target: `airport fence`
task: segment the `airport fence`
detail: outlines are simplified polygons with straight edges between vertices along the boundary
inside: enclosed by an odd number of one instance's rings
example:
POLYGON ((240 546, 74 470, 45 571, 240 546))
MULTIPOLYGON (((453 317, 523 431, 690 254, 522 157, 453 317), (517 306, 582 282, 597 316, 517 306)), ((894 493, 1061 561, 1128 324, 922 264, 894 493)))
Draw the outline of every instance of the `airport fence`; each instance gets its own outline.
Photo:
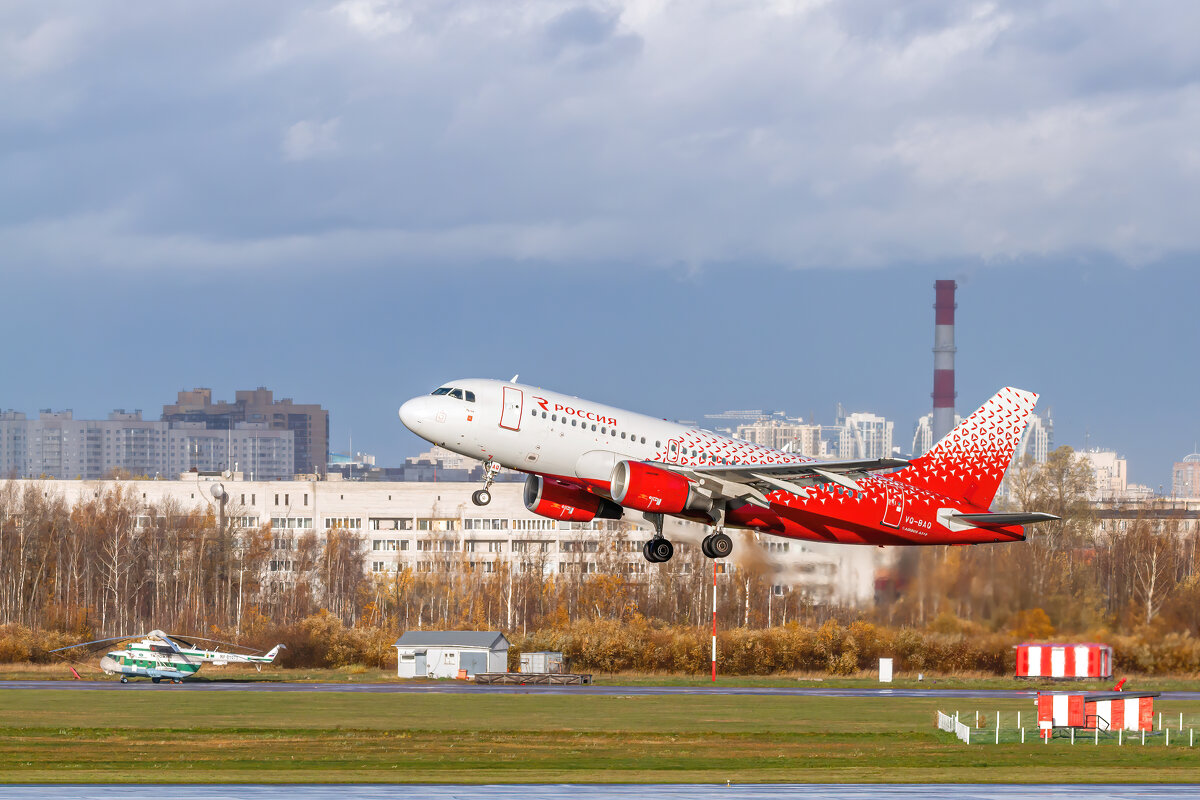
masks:
POLYGON ((978 711, 962 714, 957 711, 949 715, 939 710, 936 714, 936 724, 939 730, 952 734, 965 744, 983 745, 994 744, 1022 744, 1060 746, 1086 745, 1095 746, 1161 746, 1196 750, 1198 744, 1194 729, 1200 726, 1200 715, 1171 714, 1157 713, 1152 731, 1137 731, 1095 728, 1054 728, 1050 738, 1043 738, 1035 712, 995 712, 993 717, 978 711))

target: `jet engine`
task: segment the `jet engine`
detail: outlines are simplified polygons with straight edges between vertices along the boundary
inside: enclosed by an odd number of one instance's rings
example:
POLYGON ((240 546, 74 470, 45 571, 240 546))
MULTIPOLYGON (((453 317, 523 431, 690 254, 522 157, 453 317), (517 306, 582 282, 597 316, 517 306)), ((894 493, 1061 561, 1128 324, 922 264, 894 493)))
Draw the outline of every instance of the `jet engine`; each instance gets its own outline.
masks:
POLYGON ((566 521, 589 522, 596 518, 607 519, 621 519, 622 509, 615 504, 574 485, 531 474, 526 481, 523 497, 526 508, 533 513, 554 519, 566 521))
POLYGON ((614 467, 611 477, 611 493, 614 501, 626 507, 642 511, 675 514, 684 512, 707 513, 712 507, 712 498, 701 491, 690 481, 678 473, 641 462, 622 460, 614 467))

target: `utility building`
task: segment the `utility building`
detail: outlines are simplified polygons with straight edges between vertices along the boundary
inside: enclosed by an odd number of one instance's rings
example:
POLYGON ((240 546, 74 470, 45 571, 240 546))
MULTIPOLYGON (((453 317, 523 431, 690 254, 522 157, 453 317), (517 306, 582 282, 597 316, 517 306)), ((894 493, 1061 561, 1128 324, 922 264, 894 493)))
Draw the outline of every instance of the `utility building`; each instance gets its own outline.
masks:
POLYGON ((397 675, 402 678, 456 678, 462 669, 468 677, 484 672, 507 672, 507 654, 510 644, 504 635, 498 632, 476 631, 406 631, 396 642, 398 664, 397 675))

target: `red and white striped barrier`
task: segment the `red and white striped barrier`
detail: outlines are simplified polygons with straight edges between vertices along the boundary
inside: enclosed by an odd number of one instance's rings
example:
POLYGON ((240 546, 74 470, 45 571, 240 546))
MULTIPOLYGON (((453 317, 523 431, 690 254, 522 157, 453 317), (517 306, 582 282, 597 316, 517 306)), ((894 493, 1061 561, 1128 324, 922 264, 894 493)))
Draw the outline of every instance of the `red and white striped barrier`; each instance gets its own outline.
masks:
POLYGON ((1043 677, 1073 679, 1088 678, 1110 678, 1112 674, 1112 662, 1113 650, 1111 646, 1097 643, 1079 644, 1021 644, 1016 646, 1016 677, 1043 677))
POLYGON ((1152 692, 1039 692, 1037 702, 1039 727, 1043 738, 1048 738, 1052 728, 1072 728, 1110 730, 1153 731, 1153 699, 1160 693, 1152 692))

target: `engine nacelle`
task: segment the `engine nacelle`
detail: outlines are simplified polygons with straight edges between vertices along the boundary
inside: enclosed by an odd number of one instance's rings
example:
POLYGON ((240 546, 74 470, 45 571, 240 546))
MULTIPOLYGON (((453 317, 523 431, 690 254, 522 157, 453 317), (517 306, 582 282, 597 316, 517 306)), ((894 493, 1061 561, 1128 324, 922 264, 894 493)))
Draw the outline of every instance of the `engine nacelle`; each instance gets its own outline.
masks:
POLYGON ((621 519, 622 509, 615 504, 574 485, 531 474, 526 481, 523 496, 525 506, 529 511, 548 518, 566 521, 589 522, 596 518, 607 519, 621 519))
POLYGON ((639 462, 623 460, 614 467, 611 477, 611 493, 613 500, 625 507, 647 512, 675 514, 687 511, 703 514, 712 509, 712 498, 697 489, 693 483, 678 473, 639 462))

